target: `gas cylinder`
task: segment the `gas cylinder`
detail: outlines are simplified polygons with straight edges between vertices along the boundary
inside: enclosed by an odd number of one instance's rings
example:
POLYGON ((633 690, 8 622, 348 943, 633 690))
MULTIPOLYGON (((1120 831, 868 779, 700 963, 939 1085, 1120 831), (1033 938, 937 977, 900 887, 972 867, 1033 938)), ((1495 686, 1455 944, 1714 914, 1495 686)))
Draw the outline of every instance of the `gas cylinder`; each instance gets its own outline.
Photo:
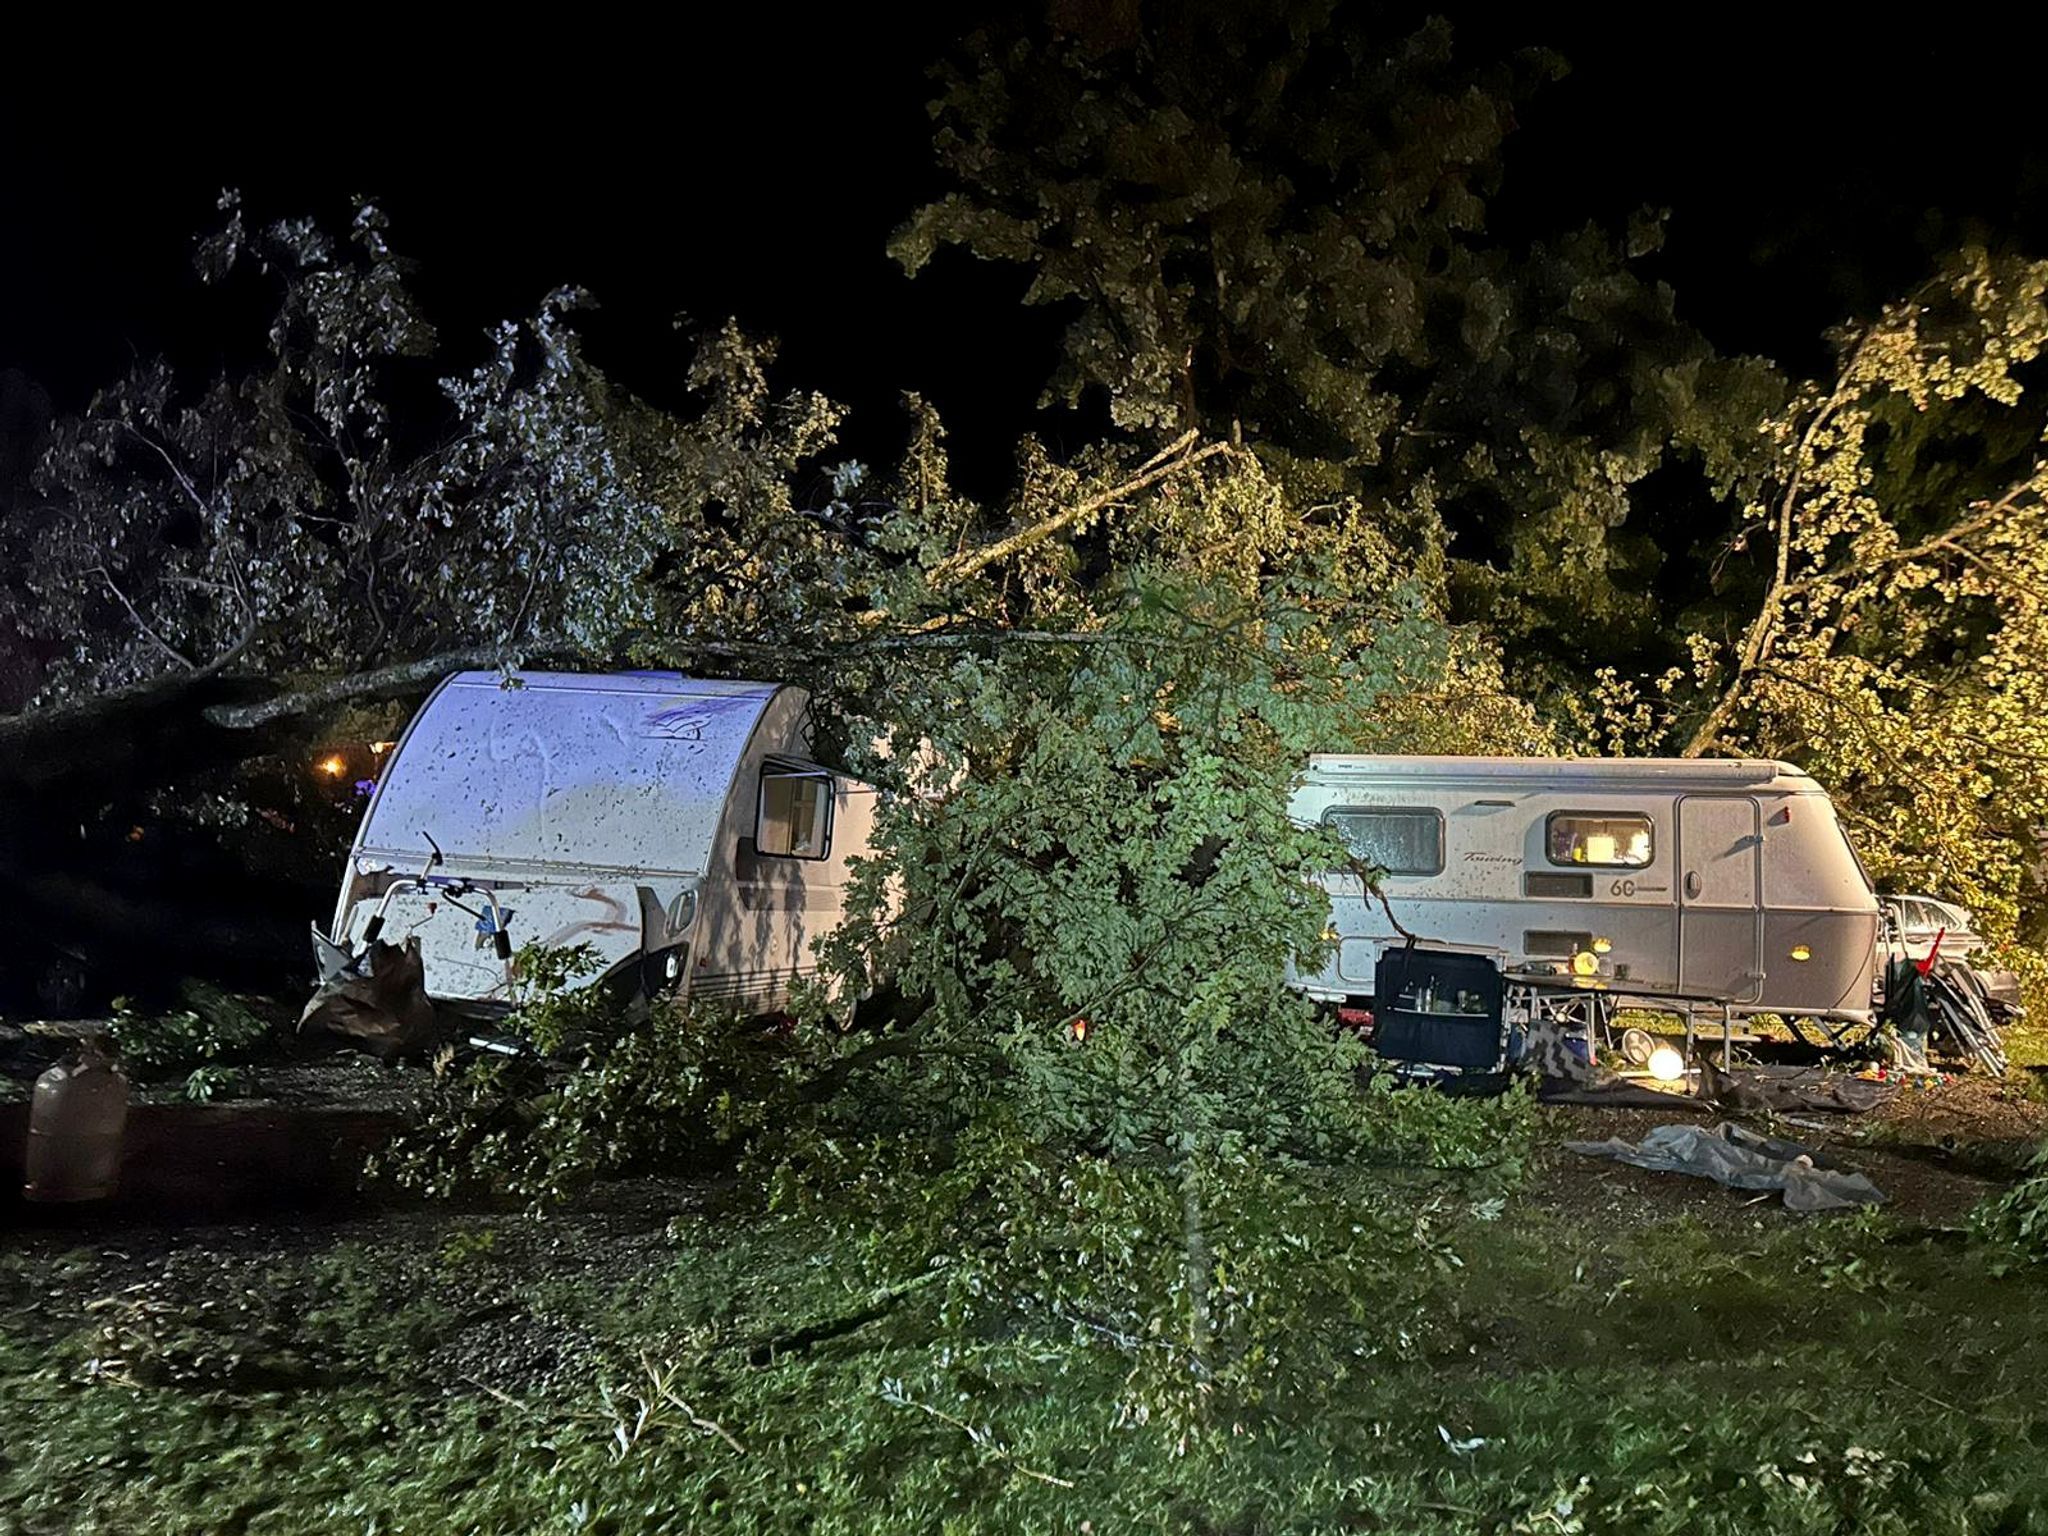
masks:
POLYGON ((96 1041, 87 1041, 68 1058, 42 1073, 34 1087, 25 1160, 24 1199, 43 1202, 79 1202, 106 1198, 113 1193, 118 1179, 128 1104, 129 1085, 126 1076, 96 1041))

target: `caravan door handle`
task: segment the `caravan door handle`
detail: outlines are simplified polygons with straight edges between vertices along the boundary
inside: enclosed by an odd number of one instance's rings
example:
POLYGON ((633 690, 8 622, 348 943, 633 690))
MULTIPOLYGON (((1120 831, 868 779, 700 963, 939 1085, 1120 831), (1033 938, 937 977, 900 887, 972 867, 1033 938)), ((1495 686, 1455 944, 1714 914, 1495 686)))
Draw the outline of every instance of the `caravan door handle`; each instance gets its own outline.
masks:
POLYGON ((1684 888, 1687 898, 1696 898, 1701 894, 1703 887, 1703 880, 1698 870, 1691 870, 1686 873, 1684 881, 1684 888))

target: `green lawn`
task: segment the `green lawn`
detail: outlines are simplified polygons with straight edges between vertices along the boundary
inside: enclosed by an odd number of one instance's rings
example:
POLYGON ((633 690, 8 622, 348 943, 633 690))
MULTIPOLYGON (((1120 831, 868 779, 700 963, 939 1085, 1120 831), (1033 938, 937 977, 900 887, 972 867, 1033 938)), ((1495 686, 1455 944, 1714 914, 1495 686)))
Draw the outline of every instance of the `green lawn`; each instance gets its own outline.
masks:
MULTIPOLYGON (((1325 1410, 1299 1415, 1283 1403, 1220 1418, 1187 1443, 1117 1419, 1127 1361, 1054 1325, 963 1338, 932 1291, 879 1299, 801 1219, 669 1213, 694 1197, 649 1185, 630 1208, 549 1220, 416 1213, 354 1219, 329 1230, 216 1229, 180 1234, 29 1235, 0 1260, 0 1529, 11 1531, 1410 1531, 1933 1532, 2048 1530, 2048 1417, 2036 1408, 2048 1367, 2048 1290, 2031 1274, 1997 1275, 1986 1251, 1889 1217, 1803 1221, 1701 1185, 1666 1203, 1656 1178, 1547 1156, 1523 1194, 1465 1206, 1449 1221, 1460 1265, 1443 1273, 1412 1350, 1364 1363, 1325 1410)), ((1361 1199, 1414 1200, 1412 1185, 1360 1181, 1361 1199)))

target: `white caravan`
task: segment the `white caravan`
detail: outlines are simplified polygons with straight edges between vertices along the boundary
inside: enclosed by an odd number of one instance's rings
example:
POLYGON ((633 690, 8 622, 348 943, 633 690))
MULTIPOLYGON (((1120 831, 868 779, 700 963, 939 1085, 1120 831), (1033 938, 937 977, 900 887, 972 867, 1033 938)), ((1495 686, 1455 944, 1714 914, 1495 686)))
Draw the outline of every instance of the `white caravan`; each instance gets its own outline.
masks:
POLYGON ((1291 801, 1297 821, 1333 825, 1362 863, 1384 871, 1375 897, 1351 874, 1328 875, 1335 946, 1320 974, 1295 976, 1295 985, 1321 1001, 1358 1004, 1371 995, 1380 951, 1412 936, 1428 946, 1487 955, 1511 975, 1574 974, 1616 996, 1732 1005, 1732 1011, 1869 1021, 1879 932, 1878 899, 1825 794, 1805 773, 1779 762, 1688 759, 1547 759, 1317 755, 1291 801))
POLYGON ((511 1001, 512 957, 528 944, 593 947, 601 968, 590 980, 648 993, 682 992, 757 1013, 785 1007, 793 982, 816 973, 813 943, 841 921, 851 858, 868 848, 876 805, 874 788, 809 760, 807 694, 783 684, 695 680, 666 671, 596 675, 464 672, 445 678, 412 720, 383 771, 354 844, 330 936, 354 954, 372 939, 421 941, 427 994, 439 1003, 490 1011, 511 1001))

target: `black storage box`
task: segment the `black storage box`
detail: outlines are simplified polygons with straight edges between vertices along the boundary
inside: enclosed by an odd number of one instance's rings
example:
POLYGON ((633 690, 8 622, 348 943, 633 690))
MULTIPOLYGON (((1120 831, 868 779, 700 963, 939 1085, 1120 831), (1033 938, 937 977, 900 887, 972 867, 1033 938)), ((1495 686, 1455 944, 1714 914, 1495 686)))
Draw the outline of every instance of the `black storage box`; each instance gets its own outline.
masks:
POLYGON ((1491 1071, 1500 1069, 1504 1058, 1503 1007, 1506 981, 1498 964, 1485 956, 1408 947, 1384 949, 1376 967, 1373 1046, 1379 1054, 1394 1059, 1443 1066, 1491 1071))

